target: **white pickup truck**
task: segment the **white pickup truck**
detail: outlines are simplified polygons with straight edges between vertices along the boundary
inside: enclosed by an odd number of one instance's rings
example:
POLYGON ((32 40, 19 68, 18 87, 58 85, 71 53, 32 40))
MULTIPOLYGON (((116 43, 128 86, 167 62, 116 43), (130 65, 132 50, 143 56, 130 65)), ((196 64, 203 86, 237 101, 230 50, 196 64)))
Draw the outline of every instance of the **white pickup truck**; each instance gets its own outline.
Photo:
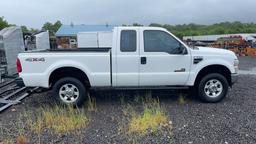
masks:
POLYGON ((54 97, 60 102, 65 104, 82 105, 87 96, 87 90, 98 88, 117 89, 146 89, 179 88, 192 88, 196 91, 199 98, 206 102, 217 102, 223 99, 227 95, 229 88, 237 80, 238 74, 238 59, 234 53, 230 51, 221 49, 198 47, 190 48, 166 29, 155 27, 114 27, 112 37, 112 47, 105 47, 69 49, 63 49, 39 51, 19 53, 17 60, 17 67, 20 78, 26 87, 35 87, 52 88, 54 93, 54 97))

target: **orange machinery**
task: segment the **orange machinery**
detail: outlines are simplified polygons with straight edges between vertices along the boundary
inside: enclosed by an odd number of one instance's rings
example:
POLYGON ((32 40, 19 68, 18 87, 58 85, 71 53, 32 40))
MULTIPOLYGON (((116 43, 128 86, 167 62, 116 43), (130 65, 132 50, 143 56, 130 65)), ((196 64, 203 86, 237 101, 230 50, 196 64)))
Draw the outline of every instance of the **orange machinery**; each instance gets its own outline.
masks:
POLYGON ((242 55, 256 56, 256 43, 246 41, 243 37, 238 35, 239 36, 222 37, 217 40, 218 41, 211 46, 213 47, 224 48, 232 51, 237 54, 242 55))
POLYGON ((251 42, 251 45, 243 49, 242 51, 245 55, 252 56, 256 56, 256 42, 251 42))
POLYGON ((244 53, 249 56, 256 56, 256 47, 249 47, 244 49, 244 53))

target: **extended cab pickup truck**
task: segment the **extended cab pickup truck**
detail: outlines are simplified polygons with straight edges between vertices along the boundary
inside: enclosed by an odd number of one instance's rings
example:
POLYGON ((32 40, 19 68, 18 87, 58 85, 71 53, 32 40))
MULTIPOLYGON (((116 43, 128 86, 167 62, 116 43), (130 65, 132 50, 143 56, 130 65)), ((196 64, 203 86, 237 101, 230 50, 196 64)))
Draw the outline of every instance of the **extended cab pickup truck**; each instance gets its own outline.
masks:
POLYGON ((121 89, 151 89, 156 88, 160 89, 165 88, 193 88, 199 98, 206 102, 217 102, 223 99, 227 95, 229 88, 237 80, 238 66, 239 61, 234 53, 228 50, 211 48, 199 47, 191 48, 165 29, 156 27, 115 27, 112 32, 112 47, 90 47, 74 49, 64 49, 24 52, 19 54, 17 60, 17 68, 21 79, 27 87, 35 87, 52 88, 55 98, 60 102, 65 104, 82 105, 87 96, 87 90, 98 88, 121 89))

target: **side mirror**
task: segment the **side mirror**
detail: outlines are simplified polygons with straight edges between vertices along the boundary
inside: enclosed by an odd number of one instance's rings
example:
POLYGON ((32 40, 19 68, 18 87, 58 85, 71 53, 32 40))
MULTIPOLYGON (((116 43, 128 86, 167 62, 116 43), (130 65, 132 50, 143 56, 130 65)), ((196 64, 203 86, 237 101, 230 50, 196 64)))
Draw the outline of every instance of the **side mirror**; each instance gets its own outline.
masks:
POLYGON ((184 55, 188 54, 186 47, 180 43, 181 54, 184 55))
POLYGON ((188 54, 187 49, 184 47, 183 46, 182 55, 184 55, 188 54))

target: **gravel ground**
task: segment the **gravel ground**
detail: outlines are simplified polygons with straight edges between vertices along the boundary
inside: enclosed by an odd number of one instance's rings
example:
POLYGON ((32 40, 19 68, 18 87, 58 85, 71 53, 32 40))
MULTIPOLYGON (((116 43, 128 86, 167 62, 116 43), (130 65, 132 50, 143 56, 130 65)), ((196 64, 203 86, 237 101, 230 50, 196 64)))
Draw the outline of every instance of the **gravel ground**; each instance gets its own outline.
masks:
MULTIPOLYGON (((135 110, 140 111, 142 108, 142 104, 134 103, 134 91, 120 92, 114 92, 106 91, 94 93, 93 95, 96 99, 97 107, 97 111, 91 112, 85 112, 90 121, 87 127, 81 130, 81 134, 63 134, 55 135, 47 130, 42 132, 41 142, 44 143, 130 143, 134 138, 139 143, 186 143, 190 144, 195 143, 221 143, 225 144, 232 143, 256 143, 256 88, 256 75, 240 75, 238 83, 236 83, 225 99, 219 103, 213 104, 202 103, 197 99, 183 91, 182 92, 169 90, 161 91, 153 91, 153 96, 157 96, 169 119, 173 124, 173 128, 170 135, 169 131, 161 130, 155 134, 151 134, 141 137, 133 136, 118 132, 123 115, 122 109, 123 110, 126 104, 130 103, 135 110), (177 98, 180 93, 186 96, 184 104, 181 104, 177 98), (125 104, 120 101, 125 94, 124 98, 125 104)), ((38 94, 34 94, 24 100, 22 104, 14 106, 3 113, 0 114, 0 127, 2 130, 9 131, 9 133, 2 133, 0 136, 0 140, 12 135, 12 131, 15 131, 18 116, 26 111, 34 111, 43 106, 51 107, 52 105, 51 91, 38 94)), ((254 67, 256 67, 256 58, 241 57, 240 59, 240 68, 243 70, 250 70, 254 67)), ((30 138, 30 143, 35 143, 37 138, 35 134, 27 132, 30 138)))
POLYGON ((240 57, 238 58, 240 63, 239 68, 239 69, 244 70, 253 70, 251 69, 256 68, 256 57, 240 57))

